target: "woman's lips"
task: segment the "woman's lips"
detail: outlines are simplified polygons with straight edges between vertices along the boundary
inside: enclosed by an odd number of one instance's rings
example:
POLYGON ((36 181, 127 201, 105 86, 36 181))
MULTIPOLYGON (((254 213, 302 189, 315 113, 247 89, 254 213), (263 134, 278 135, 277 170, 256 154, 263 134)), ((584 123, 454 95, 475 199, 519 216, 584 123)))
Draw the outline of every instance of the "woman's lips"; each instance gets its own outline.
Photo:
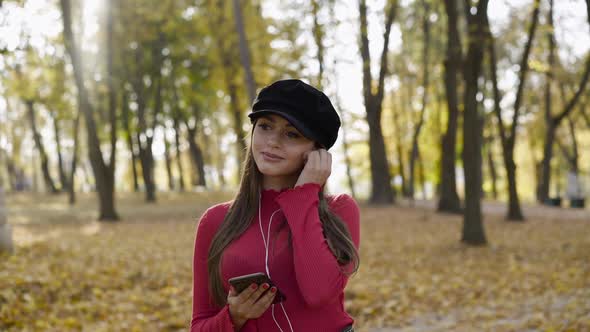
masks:
POLYGON ((284 159, 276 155, 270 153, 262 152, 263 158, 268 161, 279 161, 284 159))

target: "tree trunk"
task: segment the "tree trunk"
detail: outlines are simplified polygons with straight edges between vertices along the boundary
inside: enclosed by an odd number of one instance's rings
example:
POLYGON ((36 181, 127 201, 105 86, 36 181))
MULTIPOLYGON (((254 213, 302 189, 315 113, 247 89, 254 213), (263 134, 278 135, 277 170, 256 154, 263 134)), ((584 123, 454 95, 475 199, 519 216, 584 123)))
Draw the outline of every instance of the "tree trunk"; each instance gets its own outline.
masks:
POLYGON ((549 46, 548 49, 548 68, 546 72, 545 89, 545 108, 544 117, 546 124, 544 140, 544 150, 542 164, 542 169, 540 195, 541 202, 546 203, 548 197, 550 181, 551 171, 550 163, 552 158, 556 127, 552 120, 552 100, 551 87, 553 79, 553 67, 555 64, 555 42, 553 34, 551 30, 554 29, 553 16, 553 0, 549 0, 548 22, 547 37, 549 46))
POLYGON ((12 230, 6 219, 6 207, 3 187, 0 186, 0 254, 8 252, 9 253, 13 253, 14 249, 12 238, 12 230))
POLYGON ((384 79, 388 72, 387 65, 387 58, 390 32, 392 23, 395 16, 397 0, 390 4, 387 11, 385 24, 384 41, 381 57, 379 76, 377 86, 377 93, 372 93, 373 79, 371 73, 370 66, 371 62, 367 32, 367 8, 365 0, 359 0, 361 53, 363 64, 363 92, 366 110, 366 119, 369 126, 369 144, 371 168, 371 192, 369 201, 373 204, 388 204, 393 202, 395 193, 391 183, 391 178, 381 126, 381 116, 384 87, 384 79))
POLYGON ((61 140, 60 141, 61 133, 58 117, 56 113, 52 111, 51 114, 52 114, 54 129, 56 145, 58 161, 58 168, 61 185, 61 191, 69 190, 69 182, 65 173, 63 162, 61 140))
POLYGON ((590 116, 586 113, 585 109, 585 105, 581 105, 580 108, 580 112, 582 116, 583 117, 587 127, 590 129, 590 116))
POLYGON ((8 185, 9 186, 9 190, 16 191, 16 175, 13 162, 12 161, 9 156, 7 151, 1 148, 0 149, 1 156, 4 161, 5 168, 8 179, 7 180, 8 184, 2 184, 3 188, 4 187, 8 185))
MULTIPOLYGON (((88 93, 84 84, 83 71, 83 67, 78 46, 74 39, 71 27, 71 8, 69 0, 60 0, 60 5, 62 12, 62 17, 64 28, 64 36, 66 49, 71 59, 75 81, 78 92, 78 101, 79 107, 85 118, 89 158, 92 167, 99 196, 99 203, 100 209, 99 220, 110 221, 114 221, 119 219, 115 209, 114 194, 114 168, 107 166, 104 162, 97 133, 96 124, 93 117, 93 108, 89 100, 88 93)), ((111 159, 113 162, 115 150, 113 148, 111 159)))
POLYGON ((497 185, 497 173, 495 163, 494 163, 492 147, 493 143, 493 139, 491 137, 488 141, 487 148, 487 156, 488 168, 491 180, 492 186, 492 196, 494 200, 497 200, 498 196, 497 185))
MULTIPOLYGON (((233 122, 233 127, 236 138, 236 152, 237 180, 241 177, 241 166, 245 158, 246 145, 244 141, 242 111, 239 104, 237 87, 234 81, 239 71, 235 67, 234 55, 231 52, 234 40, 226 36, 222 35, 220 31, 213 31, 216 33, 215 38, 219 59, 220 59, 226 87, 226 91, 230 100, 230 111, 233 122), (229 41, 230 45, 226 45, 229 41)), ((225 12, 225 1, 219 0, 215 2, 218 15, 215 20, 209 15, 210 24, 220 30, 225 24, 225 18, 223 13, 225 12)))
MULTIPOLYGON (((5 179, 5 176, 1 166, 3 165, 7 165, 7 161, 5 161, 5 152, 0 146, 0 187, 3 188, 6 186, 6 181, 7 183, 9 179, 5 179)), ((2 128, 0 126, 0 132, 2 128)))
POLYGON ((240 4, 240 0, 232 0, 235 24, 235 28, 238 36, 239 42, 240 59, 245 75, 245 84, 247 88, 249 99, 250 104, 252 104, 256 96, 256 85, 252 69, 249 48, 245 30, 243 20, 242 10, 240 4))
POLYGON ((188 123, 185 118, 185 124, 187 128, 188 135, 187 139, 189 143, 189 147, 194 165, 197 171, 198 177, 198 182, 195 184, 199 186, 207 187, 205 175, 203 154, 201 149, 196 141, 196 131, 197 133, 196 127, 190 127, 188 123))
MULTIPOLYGON (((226 186, 226 182, 223 171, 225 166, 224 164, 225 159, 221 151, 218 151, 216 155, 217 157, 216 164, 218 179, 220 186, 220 188, 224 188, 226 186)), ((219 124, 217 118, 212 118, 212 122, 214 129, 214 139, 216 142, 215 146, 220 146, 220 140, 219 138, 221 135, 220 125, 219 124)))
POLYGON ((236 146, 237 152, 236 157, 237 155, 236 165, 238 165, 237 172, 239 180, 241 171, 240 165, 244 162, 245 158, 246 145, 244 141, 244 133, 242 129, 243 127, 242 112, 239 105, 237 91, 237 86, 233 83, 232 79, 233 75, 229 74, 227 78, 227 87, 229 94, 230 98, 230 102, 231 114, 233 118, 234 130, 237 139, 236 146))
POLYGON ((528 61, 538 21, 539 13, 539 0, 535 0, 534 3, 532 23, 529 28, 527 40, 520 64, 519 83, 517 90, 512 122, 509 133, 506 133, 500 105, 501 98, 498 86, 496 63, 497 64, 495 49, 494 38, 489 29, 489 23, 486 18, 486 35, 488 38, 488 52, 490 57, 489 61, 492 81, 494 98, 494 110, 498 123, 498 127, 502 145, 504 165, 506 170, 508 185, 508 190, 509 198, 507 220, 512 221, 524 221, 524 217, 521 210, 517 189, 516 172, 516 165, 514 159, 514 149, 516 137, 516 129, 518 125, 518 119, 524 86, 529 68, 528 61))
POLYGON ((317 88, 321 90, 323 86, 324 63, 324 59, 325 49, 323 45, 323 39, 325 34, 322 26, 319 22, 318 15, 319 17, 320 4, 318 0, 311 0, 313 21, 312 33, 317 49, 318 70, 317 83, 317 88))
MULTIPOLYGON (((139 156, 145 188, 145 202, 152 203, 156 202, 156 188, 154 176, 155 160, 154 162, 152 147, 155 129, 157 125, 157 118, 162 108, 162 79, 160 69, 163 62, 161 52, 164 47, 165 41, 162 33, 160 31, 159 41, 155 43, 152 50, 154 61, 151 68, 154 85, 154 103, 152 119, 152 123, 148 126, 146 116, 146 109, 145 90, 143 86, 143 74, 139 68, 133 83, 137 95, 138 113, 138 130, 136 134, 136 139, 139 150, 139 156)), ((136 63, 141 64, 142 54, 143 50, 138 48, 136 51, 136 63)))
POLYGON ((145 202, 152 203, 156 202, 155 188, 154 177, 154 162, 153 155, 151 147, 151 140, 154 138, 144 134, 139 134, 138 132, 136 140, 141 143, 142 139, 146 142, 144 146, 140 143, 138 143, 139 149, 139 156, 140 162, 142 169, 142 175, 145 188, 145 202))
POLYGON ((412 138, 412 147, 411 152, 409 156, 409 169, 408 192, 408 197, 413 200, 415 197, 415 166, 418 155, 418 142, 416 137, 416 131, 412 138))
POLYGON ((129 107, 127 98, 128 96, 124 89, 122 89, 123 93, 122 110, 122 118, 124 133, 126 141, 129 151, 131 155, 131 163, 133 179, 133 188, 134 192, 139 192, 139 188, 137 168, 137 154, 135 151, 132 132, 129 121, 129 107))
POLYGON ((393 203, 394 199, 394 194, 391 185, 391 177, 389 173, 389 165, 386 156, 386 151, 381 128, 380 114, 381 113, 374 109, 371 111, 367 111, 367 121, 370 127, 369 134, 370 155, 372 180, 372 189, 370 198, 370 202, 374 204, 386 204, 393 203))
POLYGON ((165 147, 164 155, 165 157, 165 164, 167 173, 169 190, 173 192, 175 188, 174 179, 172 172, 170 153, 170 144, 164 132, 164 138, 163 136, 165 147))
POLYGON ((184 172, 182 162, 182 156, 180 148, 180 130, 177 112, 179 111, 175 109, 175 113, 173 117, 174 132, 175 138, 176 160, 178 170, 179 180, 179 188, 181 192, 185 192, 184 176, 184 172))
POLYGON ((54 194, 59 192, 56 187, 50 173, 49 168, 49 164, 48 157, 45 151, 45 148, 42 141, 36 125, 35 117, 34 102, 31 100, 24 100, 27 107, 27 112, 33 135, 33 138, 41 159, 41 169, 43 176, 44 181, 46 186, 50 193, 54 194))
POLYGON ((419 148, 418 151, 417 155, 418 169, 418 175, 419 175, 418 179, 422 192, 422 198, 423 200, 427 200, 426 179, 423 160, 419 148))
POLYGON ((541 177, 540 198, 544 204, 549 198, 549 191, 551 172, 551 160, 553 156, 553 146, 555 139, 556 129, 556 124, 551 120, 547 125, 544 136, 544 141, 543 158, 541 164, 542 169, 541 173, 541 177))
POLYGON ((569 116, 568 119, 568 123, 570 139, 572 145, 571 154, 568 150, 568 146, 561 141, 557 136, 555 141, 560 149, 563 157, 567 162, 571 171, 577 175, 579 171, 579 158, 578 145, 575 132, 575 126, 573 122, 569 116))
POLYGON ((38 169, 37 156, 33 148, 32 155, 32 173, 33 171, 32 178, 32 189, 34 193, 38 193, 40 191, 39 186, 39 182, 38 169))
POLYGON ((440 195, 438 206, 438 212, 448 212, 457 213, 461 212, 461 203, 456 188, 455 158, 456 156, 456 141, 459 113, 458 81, 457 76, 462 59, 462 54, 460 37, 457 24, 458 18, 457 5, 456 0, 445 0, 445 7, 447 15, 448 40, 447 43, 446 58, 444 62, 445 69, 444 74, 445 91, 447 99, 448 115, 447 128, 441 142, 440 195))
MULTIPOLYGON (((539 196, 542 202, 546 202, 549 197, 549 188, 550 184, 552 151, 553 141, 555 137, 555 133, 561 122, 574 108, 584 91, 587 83, 590 77, 590 50, 586 56, 585 69, 577 90, 572 98, 568 102, 557 116, 552 116, 550 106, 546 106, 546 110, 545 114, 546 122, 544 148, 544 152, 542 164, 542 176, 539 196)), ((550 60, 552 56, 551 47, 555 47, 553 30, 551 29, 549 33, 550 42, 550 60)), ((553 2, 550 0, 549 24, 553 27, 553 2)), ((547 87, 546 96, 546 103, 550 101, 550 87, 547 87)), ((590 14, 590 0, 587 0, 587 9, 590 14)), ((551 82, 551 75, 546 79, 551 82)), ((588 21, 590 28, 590 15, 588 21)))
POLYGON ((78 111, 75 118, 73 127, 74 131, 73 138, 74 136, 74 143, 73 154, 71 164, 71 170, 69 182, 69 204, 74 205, 76 201, 75 186, 75 174, 77 166, 78 155, 79 145, 79 134, 80 118, 81 116, 80 111, 78 111))
MULTIPOLYGON (((144 132, 146 137, 143 153, 145 160, 142 161, 142 165, 146 165, 148 171, 144 168, 142 168, 146 187, 146 202, 156 202, 156 185, 154 176, 155 166, 155 162, 152 149, 154 136, 158 122, 158 117, 162 110, 162 90, 163 80, 161 70, 164 62, 164 58, 162 52, 165 48, 167 43, 165 34, 161 31, 158 31, 158 40, 153 44, 151 57, 153 61, 150 68, 154 82, 154 97, 152 121, 150 127, 152 135, 150 135, 146 132, 144 132), (146 178, 146 173, 150 176, 146 178)), ((137 144, 142 147, 141 140, 137 144)), ((140 148, 140 154, 142 153, 140 148)))
POLYGON ((572 145, 572 154, 570 160, 572 171, 577 174, 578 174, 579 170, 579 159, 578 142, 576 138, 575 128, 575 124, 574 123, 570 117, 568 117, 568 122, 570 137, 572 145))
POLYGON ((172 110, 172 114, 174 130, 175 139, 176 159, 178 171, 179 179, 179 187, 181 192, 185 192, 184 170, 182 160, 182 155, 180 145, 180 138, 181 134, 180 121, 181 115, 180 102, 177 89, 176 82, 176 77, 175 72, 176 66, 173 62, 170 78, 171 82, 170 84, 172 91, 173 105, 172 110))
POLYGON ((403 152, 402 136, 400 123, 399 118, 399 110, 393 109, 392 112, 392 117, 393 125, 395 133, 395 139, 396 151, 398 158, 398 173, 401 179, 401 191, 403 196, 406 197, 408 196, 407 180, 405 173, 404 150, 403 152))
POLYGON ((423 70, 423 83, 422 104, 417 124, 415 126, 415 130, 412 139, 412 149, 410 159, 410 173, 409 186, 410 190, 409 194, 412 199, 414 198, 415 184, 415 166, 419 151, 419 138, 424 122, 424 118, 428 101, 429 67, 428 66, 430 42, 430 27, 429 20, 430 10, 427 2, 423 1, 424 10, 423 19, 423 53, 422 57, 423 63, 422 62, 423 70))
POLYGON ((482 183, 481 174, 482 158, 481 154, 483 123, 483 119, 478 110, 478 104, 476 96, 479 91, 478 81, 480 76, 485 40, 485 25, 487 13, 488 0, 481 0, 477 5, 477 11, 476 15, 468 14, 469 46, 464 69, 465 88, 464 97, 464 117, 463 130, 464 134, 463 157, 465 176, 465 206, 462 238, 462 242, 472 245, 483 245, 487 242, 482 221, 481 206, 481 191, 482 183))
MULTIPOLYGON (((108 170, 106 174, 108 178, 108 182, 112 183, 114 188, 115 180, 116 158, 117 128, 117 106, 116 99, 117 97, 115 89, 114 57, 113 53, 115 49, 113 40, 114 36, 114 6, 115 0, 107 0, 105 3, 107 13, 106 32, 106 51, 107 73, 106 80, 108 92, 108 113, 110 136, 110 155, 109 162, 107 165, 108 170)), ((104 196, 108 198, 108 193, 104 196)))
MULTIPOLYGON (((519 83, 517 90, 510 134, 509 136, 501 135, 502 139, 504 162, 507 174, 509 197, 509 202, 507 220, 519 222, 524 220, 520 205, 517 189, 516 168, 516 164, 514 160, 514 150, 516 138, 516 129, 518 125, 518 120, 523 92, 527 74, 529 70, 528 61, 538 22, 540 2, 540 0, 535 0, 534 3, 532 23, 529 29, 528 37, 520 64, 519 83)), ((499 109, 500 97, 494 104, 498 104, 496 115, 498 119, 499 127, 503 130, 504 127, 499 109)), ((490 61, 494 63, 493 75, 496 75, 495 62, 495 51, 493 51, 494 61, 490 61)), ((496 92, 497 83, 495 89, 496 92)))

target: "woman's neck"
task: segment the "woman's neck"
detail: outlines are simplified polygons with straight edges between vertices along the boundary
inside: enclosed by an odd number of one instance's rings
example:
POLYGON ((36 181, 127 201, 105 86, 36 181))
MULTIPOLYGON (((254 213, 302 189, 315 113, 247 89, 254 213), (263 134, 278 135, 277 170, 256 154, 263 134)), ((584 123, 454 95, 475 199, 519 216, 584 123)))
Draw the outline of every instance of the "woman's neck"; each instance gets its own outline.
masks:
POLYGON ((262 189, 267 190, 271 189, 279 191, 286 188, 292 188, 298 179, 298 174, 297 176, 285 177, 276 177, 264 176, 262 183, 262 189))

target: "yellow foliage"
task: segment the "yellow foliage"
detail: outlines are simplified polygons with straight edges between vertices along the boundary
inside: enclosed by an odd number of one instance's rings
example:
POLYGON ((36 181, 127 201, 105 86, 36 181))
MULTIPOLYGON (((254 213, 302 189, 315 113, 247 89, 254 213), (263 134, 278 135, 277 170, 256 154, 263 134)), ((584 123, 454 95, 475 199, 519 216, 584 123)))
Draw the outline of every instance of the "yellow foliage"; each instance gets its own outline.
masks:
MULTIPOLYGON (((486 216, 485 227, 490 244, 486 247, 470 248, 459 243, 462 221, 460 216, 440 215, 421 208, 393 207, 373 208, 362 206, 361 268, 350 280, 346 290, 345 306, 356 321, 355 329, 362 332, 379 327, 389 327, 391 331, 590 331, 590 232, 588 210, 583 217, 570 217, 559 210, 535 207, 535 213, 525 210, 530 217, 525 224, 503 222, 501 214, 486 216)), ((158 219, 148 216, 143 221, 139 214, 120 223, 63 223, 56 225, 16 225, 16 234, 25 234, 23 242, 16 236, 16 255, 0 257, 0 331, 186 331, 190 322, 191 308, 192 258, 196 220, 205 207, 188 200, 185 209, 170 209, 169 214, 158 219), (57 236, 42 236, 52 232, 57 236)), ((152 214, 157 207, 151 206, 146 213, 152 214)), ((142 202, 137 202, 137 210, 143 209, 142 202)))

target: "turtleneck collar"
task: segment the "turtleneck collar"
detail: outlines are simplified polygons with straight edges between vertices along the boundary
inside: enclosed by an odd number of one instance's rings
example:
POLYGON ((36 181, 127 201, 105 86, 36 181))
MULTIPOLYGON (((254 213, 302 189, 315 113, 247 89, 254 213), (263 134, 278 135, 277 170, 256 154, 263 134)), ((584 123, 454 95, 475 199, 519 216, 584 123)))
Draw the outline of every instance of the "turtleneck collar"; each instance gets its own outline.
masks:
POLYGON ((285 188, 279 189, 261 189, 262 202, 268 201, 272 201, 278 196, 282 193, 288 190, 293 189, 289 187, 285 188))
MULTIPOLYGON (((262 202, 270 201, 274 201, 275 197, 276 198, 283 193, 290 190, 294 190, 296 188, 287 187, 286 188, 278 189, 261 189, 262 202)), ((315 183, 305 183, 305 184, 298 186, 303 188, 308 187, 317 187, 318 192, 321 188, 321 186, 315 183)))

